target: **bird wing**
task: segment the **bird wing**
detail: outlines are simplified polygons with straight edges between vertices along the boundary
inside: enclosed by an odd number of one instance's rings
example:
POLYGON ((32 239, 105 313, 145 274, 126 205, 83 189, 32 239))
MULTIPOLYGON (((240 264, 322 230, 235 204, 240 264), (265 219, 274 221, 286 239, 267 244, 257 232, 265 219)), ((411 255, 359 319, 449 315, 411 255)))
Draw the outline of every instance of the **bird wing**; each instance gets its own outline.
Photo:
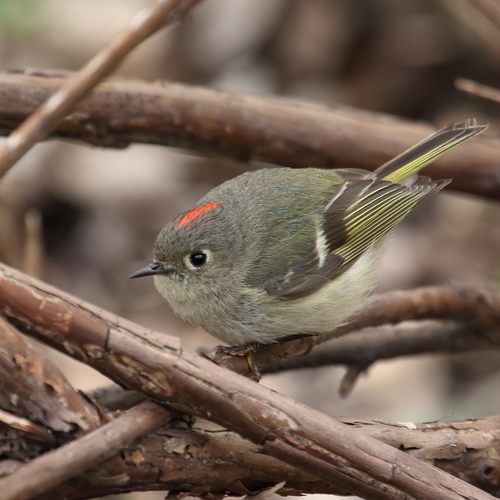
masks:
MULTIPOLYGON (((413 185, 408 186, 377 179, 367 178, 364 172, 365 178, 347 181, 326 207, 318 227, 316 240, 308 252, 292 266, 286 274, 267 281, 263 288, 272 296, 284 300, 292 300, 308 296, 341 275, 370 247, 382 238, 415 206, 431 194, 443 188, 450 180, 433 181, 425 177, 419 177, 413 185)), ((350 178, 362 174, 349 172, 350 178)))
POLYGON ((353 169, 339 170, 335 172, 346 181, 341 188, 327 205, 317 229, 317 237, 312 247, 285 275, 272 278, 265 283, 264 288, 269 294, 279 299, 288 300, 304 297, 313 293, 345 272, 369 247, 382 238, 415 206, 431 194, 443 188, 450 180, 433 181, 425 177, 416 177, 419 170, 445 152, 485 130, 488 125, 478 125, 472 118, 448 125, 379 168, 373 173, 353 169))

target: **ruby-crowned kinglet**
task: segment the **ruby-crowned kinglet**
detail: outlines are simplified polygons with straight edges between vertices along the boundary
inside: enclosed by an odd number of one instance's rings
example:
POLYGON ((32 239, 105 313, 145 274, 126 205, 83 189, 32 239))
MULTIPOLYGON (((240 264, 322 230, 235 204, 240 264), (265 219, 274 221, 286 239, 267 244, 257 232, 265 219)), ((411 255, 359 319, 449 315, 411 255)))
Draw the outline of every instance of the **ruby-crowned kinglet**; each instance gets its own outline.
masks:
POLYGON ((435 181, 415 175, 420 169, 451 148, 485 130, 487 125, 478 126, 475 120, 465 120, 447 126, 373 172, 356 169, 306 169, 272 168, 245 173, 213 189, 192 209, 180 215, 161 230, 154 245, 152 263, 134 273, 129 278, 153 275, 156 287, 180 317, 204 329, 225 343, 236 346, 252 343, 271 343, 295 336, 319 334, 334 329, 362 306, 375 281, 379 258, 384 248, 383 237, 416 205, 448 184, 450 180, 435 181))

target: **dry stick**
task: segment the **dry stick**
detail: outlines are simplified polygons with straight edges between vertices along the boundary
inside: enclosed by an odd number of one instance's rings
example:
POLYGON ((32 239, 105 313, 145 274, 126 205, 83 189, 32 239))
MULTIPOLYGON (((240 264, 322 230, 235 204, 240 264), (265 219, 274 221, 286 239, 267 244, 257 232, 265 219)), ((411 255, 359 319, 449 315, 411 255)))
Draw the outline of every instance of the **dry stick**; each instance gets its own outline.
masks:
MULTIPOLYGON (((46 343, 92 366, 117 382, 168 404, 170 408, 213 421, 262 446, 262 452, 285 462, 328 482, 333 482, 351 492, 370 499, 401 499, 411 497, 424 500, 491 499, 489 495, 416 459, 347 427, 338 421, 222 368, 196 354, 181 348, 177 339, 146 329, 101 310, 4 265, 0 265, 0 311, 20 328, 46 343)), ((8 477, 0 480, 0 491, 8 481, 8 477)))
POLYGON ((471 95, 476 96, 494 101, 500 103, 500 90, 486 85, 480 84, 474 81, 468 79, 462 78, 457 78, 455 81, 455 87, 459 90, 467 93, 471 95))
POLYGON ((264 373, 276 373, 282 371, 331 365, 339 365, 356 366, 366 369, 376 361, 403 356, 432 353, 446 354, 468 352, 485 349, 500 349, 500 331, 487 330, 472 326, 454 323, 426 323, 388 327, 381 327, 373 330, 354 332, 315 350, 307 356, 289 358, 282 363, 269 366, 264 373))
POLYGON ((200 0, 160 0, 138 12, 128 25, 112 38, 110 42, 76 74, 69 79, 63 87, 41 106, 21 125, 16 129, 0 147, 0 178, 4 175, 31 147, 48 136, 54 129, 62 118, 69 113, 80 100, 102 79, 109 75, 136 46, 164 26, 184 18, 187 14, 200 0))
MULTIPOLYGON (((34 439, 43 442, 51 447, 56 445, 56 440, 53 434, 48 431, 45 427, 36 424, 29 420, 7 412, 3 410, 0 410, 0 425, 9 429, 12 429, 22 434, 31 439, 34 439)), ((19 394, 15 393, 15 397, 19 394)))
POLYGON ((111 458, 137 439, 163 425, 173 417, 174 413, 151 401, 146 401, 121 416, 114 421, 101 427, 81 438, 36 458, 10 475, 0 480, 3 500, 28 500, 85 471, 89 468, 100 464, 111 458))
MULTIPOLYGON (((160 144, 247 160, 259 160, 292 167, 354 167, 373 170, 433 132, 435 128, 385 115, 343 107, 219 92, 210 89, 165 82, 155 83, 121 80, 113 80, 98 85, 85 101, 80 103, 77 111, 65 118, 54 132, 55 136, 71 138, 106 147, 124 147, 133 142, 160 144)), ((453 178, 450 188, 500 200, 500 140, 482 135, 443 156, 425 169, 425 174, 435 178, 453 178)), ((0 133, 6 134, 42 102, 64 85, 64 78, 0 73, 0 133)))
POLYGON ((24 221, 25 234, 23 262, 23 268, 24 272, 37 278, 41 278, 44 266, 44 258, 43 231, 42 216, 40 210, 35 207, 31 207, 26 210, 24 221))
MULTIPOLYGON (((264 347, 254 355, 255 361, 261 372, 265 373, 268 366, 273 366, 293 356, 302 355, 310 349, 311 343, 318 344, 363 328, 398 323, 408 320, 432 319, 461 321, 487 330, 500 331, 500 296, 497 292, 487 291, 473 287, 451 287, 437 286, 435 287, 423 287, 415 290, 390 292, 373 298, 369 305, 355 315, 344 325, 329 333, 309 339, 291 341, 282 345, 278 344, 264 347)), ((250 375, 251 372, 245 358, 231 357, 222 361, 223 365, 241 374, 250 375)))
MULTIPOLYGON (((63 498, 82 499, 141 489, 166 489, 201 495, 209 491, 213 494, 226 492, 239 495, 265 488, 279 481, 287 480, 287 487, 280 493, 295 494, 310 492, 340 494, 346 493, 271 458, 261 455, 259 448, 216 426, 198 421, 190 431, 176 428, 162 429, 144 439, 138 444, 119 453, 112 464, 108 461, 98 470, 94 469, 54 489, 40 499, 54 500, 63 498), (156 477, 155 469, 165 471, 153 483, 150 477, 156 477), (181 453, 188 448, 190 453, 181 453)), ((468 481, 481 488, 491 492, 500 475, 499 463, 493 458, 498 452, 499 417, 479 421, 438 424, 420 424, 409 429, 405 426, 379 423, 364 419, 341 419, 344 424, 352 425, 398 449, 411 449, 411 454, 468 481)), ((20 393, 16 391, 15 396, 30 398, 30 392, 20 393)), ((145 417, 139 425, 147 427, 148 423, 145 417)), ((35 371, 32 376, 40 377, 42 373, 35 371)), ((14 354, 15 344, 9 350, 14 354)))
MULTIPOLYGON (((239 495, 250 492, 240 485, 243 479, 252 492, 282 480, 288 481, 285 493, 317 492, 341 494, 347 493, 335 489, 271 458, 260 455, 258 447, 254 447, 228 432, 221 436, 221 429, 214 426, 213 433, 201 423, 198 438, 190 431, 184 432, 178 429, 162 429, 158 435, 150 437, 139 445, 121 452, 111 464, 108 460, 98 471, 94 470, 80 476, 74 481, 50 490, 45 498, 52 500, 59 498, 88 498, 144 488, 176 490, 183 485, 183 491, 194 493, 202 491, 223 492, 227 491, 239 495), (144 470, 145 464, 158 470, 188 470, 186 474, 168 472, 152 484, 151 479, 152 470, 144 470), (235 454, 241 461, 226 460, 227 455, 235 454), (189 455, 179 452, 189 447, 189 455), (159 450, 165 450, 163 457, 159 454, 159 450), (168 442, 170 434, 174 443, 168 442), (167 452, 173 448, 173 455, 167 452)), ((470 436, 470 425, 464 424, 469 431, 467 436, 451 438, 457 427, 446 429, 446 442, 449 447, 456 443, 461 443, 460 457, 454 452, 447 451, 442 442, 438 442, 438 436, 433 437, 433 441, 439 449, 431 449, 428 444, 418 445, 418 437, 411 435, 401 443, 397 441, 402 431, 396 426, 387 426, 394 431, 390 445, 396 447, 407 446, 413 449, 424 446, 430 455, 423 454, 418 458, 429 460, 428 456, 445 459, 449 472, 458 477, 464 467, 468 472, 467 479, 483 489, 495 479, 496 475, 489 473, 490 482, 481 481, 483 471, 492 465, 484 460, 493 452, 487 438, 494 441, 496 425, 485 428, 482 432, 482 423, 475 423, 476 435, 470 436), (449 463, 450 452, 455 463, 449 463), (472 459, 476 462, 474 467, 469 466, 472 459)), ((18 359, 18 367, 27 369, 31 377, 56 389, 61 383, 46 375, 51 372, 50 362, 26 350, 27 339, 20 335, 7 323, 0 321, 2 340, 9 341, 1 347, 6 359, 18 359), (25 359, 31 360, 27 365, 25 359)), ((33 435, 33 423, 7 414, 0 411, 0 420, 11 427, 27 433, 27 437, 43 438, 51 437, 54 445, 54 436, 38 426, 40 432, 33 435)), ((52 392, 45 393, 42 399, 26 383, 21 391, 18 387, 13 395, 11 387, 0 386, 4 394, 11 398, 30 400, 36 397, 41 407, 49 409, 48 399, 52 396, 52 392)), ((138 425, 146 432, 150 424, 147 420, 156 416, 144 417, 138 425)), ((374 424, 363 423, 362 429, 375 429, 374 424)), ((27 441, 28 457, 32 458, 33 448, 27 441)), ((54 395, 55 400, 62 397, 59 390, 54 395)), ((73 405, 72 411, 82 411, 73 405)), ((22 458, 13 453, 12 458, 22 458)), ((89 401, 82 400, 86 407, 89 401)), ((15 365, 10 371, 16 371, 15 365)))
POLYGON ((389 327, 383 327, 351 333, 315 350, 307 356, 293 357, 275 365, 270 365, 264 373, 276 373, 289 370, 335 365, 346 365, 348 368, 340 384, 339 393, 344 398, 351 393, 358 378, 376 361, 408 355, 435 353, 459 353, 485 349, 500 349, 500 332, 454 323, 433 323, 426 322, 417 324, 389 327))

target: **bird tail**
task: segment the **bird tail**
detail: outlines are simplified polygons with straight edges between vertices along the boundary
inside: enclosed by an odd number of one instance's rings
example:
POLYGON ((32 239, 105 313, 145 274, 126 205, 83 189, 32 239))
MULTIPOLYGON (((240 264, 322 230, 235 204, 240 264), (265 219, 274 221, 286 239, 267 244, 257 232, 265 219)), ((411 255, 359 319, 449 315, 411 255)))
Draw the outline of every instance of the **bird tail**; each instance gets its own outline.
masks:
POLYGON ((485 130, 489 125, 477 125, 476 119, 466 119, 461 121, 448 125, 380 167, 372 173, 370 177, 395 183, 399 183, 415 174, 425 166, 450 149, 471 138, 485 130))

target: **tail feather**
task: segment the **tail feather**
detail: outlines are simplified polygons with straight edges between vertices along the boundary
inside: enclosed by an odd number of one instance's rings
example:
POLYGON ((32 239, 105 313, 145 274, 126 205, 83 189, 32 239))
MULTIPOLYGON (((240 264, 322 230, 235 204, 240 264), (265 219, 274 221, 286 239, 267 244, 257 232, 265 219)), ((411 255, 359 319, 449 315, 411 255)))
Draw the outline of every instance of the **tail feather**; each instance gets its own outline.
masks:
POLYGON ((405 179, 413 175, 425 166, 450 149, 471 138, 485 130, 489 125, 477 125, 476 119, 467 119, 449 125, 441 129, 435 133, 380 167, 371 174, 371 178, 390 181, 394 183, 400 183, 405 179))

